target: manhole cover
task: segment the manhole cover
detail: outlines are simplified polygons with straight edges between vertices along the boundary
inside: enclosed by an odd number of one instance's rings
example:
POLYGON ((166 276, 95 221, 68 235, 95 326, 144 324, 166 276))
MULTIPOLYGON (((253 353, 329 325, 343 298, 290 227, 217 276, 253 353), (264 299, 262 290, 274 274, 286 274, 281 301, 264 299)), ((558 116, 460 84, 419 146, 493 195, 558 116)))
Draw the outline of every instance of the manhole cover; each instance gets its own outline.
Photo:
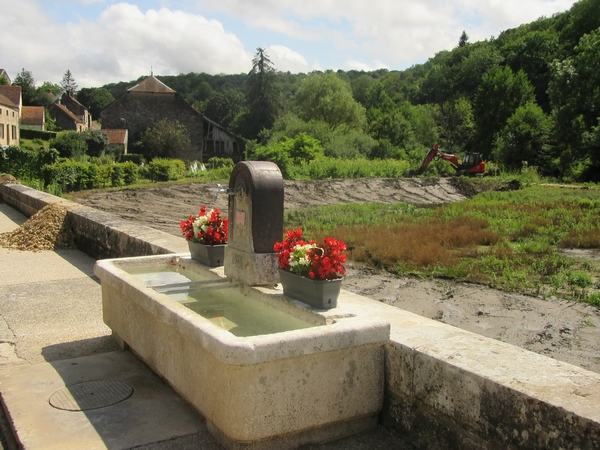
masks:
POLYGON ((130 397, 134 390, 132 386, 124 382, 115 380, 96 380, 77 384, 62 388, 54 392, 49 400, 50 405, 58 409, 72 411, 80 411, 96 409, 112 405, 120 402, 130 397))

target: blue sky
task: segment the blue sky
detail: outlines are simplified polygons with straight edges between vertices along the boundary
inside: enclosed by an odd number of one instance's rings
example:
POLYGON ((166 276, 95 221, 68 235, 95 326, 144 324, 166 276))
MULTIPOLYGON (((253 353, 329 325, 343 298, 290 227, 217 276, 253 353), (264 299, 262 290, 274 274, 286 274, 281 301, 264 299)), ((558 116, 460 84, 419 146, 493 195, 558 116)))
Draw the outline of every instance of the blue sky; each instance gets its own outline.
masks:
POLYGON ((0 41, 0 66, 14 78, 22 68, 31 71, 38 85, 45 81, 58 83, 69 68, 80 88, 136 79, 153 71, 158 75, 198 72, 231 74, 248 72, 257 47, 265 48, 277 70, 307 73, 314 70, 341 69, 373 70, 377 69, 402 70, 433 57, 437 51, 455 48, 464 29, 472 42, 496 36, 503 30, 569 9, 574 0, 391 0, 173 0, 129 1, 101 0, 0 0, 0 27, 3 37, 0 41))

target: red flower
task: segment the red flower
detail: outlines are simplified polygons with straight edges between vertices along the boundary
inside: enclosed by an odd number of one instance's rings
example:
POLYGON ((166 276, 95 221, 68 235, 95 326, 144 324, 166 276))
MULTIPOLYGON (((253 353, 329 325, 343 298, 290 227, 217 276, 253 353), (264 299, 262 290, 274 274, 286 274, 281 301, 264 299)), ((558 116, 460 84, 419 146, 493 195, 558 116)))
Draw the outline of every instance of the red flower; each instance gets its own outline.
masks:
POLYGON ((329 237, 324 239, 324 243, 309 249, 299 249, 297 246, 303 247, 307 244, 317 244, 313 241, 306 242, 303 238, 301 229, 286 231, 284 241, 275 243, 274 247, 274 251, 278 253, 279 265, 282 270, 292 271, 316 280, 329 280, 342 277, 345 273, 344 263, 346 262, 346 256, 343 252, 347 249, 345 243, 329 237), (308 267, 304 267, 298 263, 298 256, 295 257, 293 263, 293 271, 290 261, 295 251, 305 251, 308 262, 308 267))
POLYGON ((207 212, 207 208, 203 204, 200 208, 199 215, 195 217, 191 214, 188 219, 181 222, 180 226, 182 230, 182 235, 186 240, 201 243, 207 245, 218 245, 227 243, 228 237, 228 218, 220 218, 220 211, 215 208, 207 212))

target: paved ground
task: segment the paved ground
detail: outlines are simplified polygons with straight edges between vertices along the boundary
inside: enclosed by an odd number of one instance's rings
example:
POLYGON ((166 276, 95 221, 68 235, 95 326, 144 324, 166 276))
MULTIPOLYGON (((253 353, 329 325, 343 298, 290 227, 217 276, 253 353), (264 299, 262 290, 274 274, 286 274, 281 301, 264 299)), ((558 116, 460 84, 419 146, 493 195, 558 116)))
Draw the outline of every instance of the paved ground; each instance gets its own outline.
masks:
MULTIPOLYGON (((93 274, 94 260, 75 250, 31 253, 0 248, 0 395, 8 415, 0 419, 0 433, 2 448, 51 449, 118 449, 142 448, 151 450, 199 448, 210 450, 221 448, 208 432, 203 419, 148 368, 130 353, 119 350, 102 320, 100 284, 93 274), (85 388, 82 396, 77 396, 74 387, 66 391, 65 386, 85 388), (17 443, 10 427, 16 430, 17 443)), ((368 432, 329 444, 305 447, 305 449, 411 449, 397 436, 381 426, 368 432)), ((0 233, 14 229, 24 221, 25 217, 0 202, 0 233)))

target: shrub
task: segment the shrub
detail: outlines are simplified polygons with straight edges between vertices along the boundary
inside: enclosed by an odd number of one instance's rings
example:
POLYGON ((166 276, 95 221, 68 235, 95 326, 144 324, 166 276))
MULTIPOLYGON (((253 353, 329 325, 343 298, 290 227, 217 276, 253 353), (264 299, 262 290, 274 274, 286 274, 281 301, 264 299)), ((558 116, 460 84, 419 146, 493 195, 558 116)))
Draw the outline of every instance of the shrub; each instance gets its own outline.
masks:
POLYGON ((12 146, 4 149, 0 149, 0 173, 7 173, 12 175, 18 179, 26 179, 30 180, 37 179, 40 175, 41 169, 44 165, 54 163, 58 157, 58 152, 52 149, 28 150, 12 146))
POLYGON ((131 162, 126 162, 115 165, 120 168, 123 177, 123 181, 125 185, 129 185, 137 183, 139 179, 139 172, 138 167, 135 163, 130 161, 131 162))
POLYGON ((141 165, 146 162, 146 160, 143 155, 139 154, 132 153, 128 153, 121 156, 120 161, 124 163, 127 162, 132 162, 136 164, 137 165, 141 165))
POLYGON ((87 150, 87 146, 85 138, 82 134, 75 131, 69 131, 58 134, 56 138, 51 140, 49 144, 51 148, 58 150, 60 156, 65 158, 78 157, 85 154, 87 150))
POLYGON ((185 175, 185 164, 182 160, 174 159, 154 158, 148 165, 148 173, 152 181, 168 181, 182 179, 185 175))
POLYGON ((71 160, 66 160, 42 167, 42 173, 45 185, 57 184, 62 191, 66 192, 85 189, 90 189, 98 186, 98 166, 94 164, 78 162, 71 160))
POLYGON ((209 167, 211 169, 215 169, 225 167, 233 167, 234 163, 233 159, 229 158, 210 157, 208 161, 209 167))

